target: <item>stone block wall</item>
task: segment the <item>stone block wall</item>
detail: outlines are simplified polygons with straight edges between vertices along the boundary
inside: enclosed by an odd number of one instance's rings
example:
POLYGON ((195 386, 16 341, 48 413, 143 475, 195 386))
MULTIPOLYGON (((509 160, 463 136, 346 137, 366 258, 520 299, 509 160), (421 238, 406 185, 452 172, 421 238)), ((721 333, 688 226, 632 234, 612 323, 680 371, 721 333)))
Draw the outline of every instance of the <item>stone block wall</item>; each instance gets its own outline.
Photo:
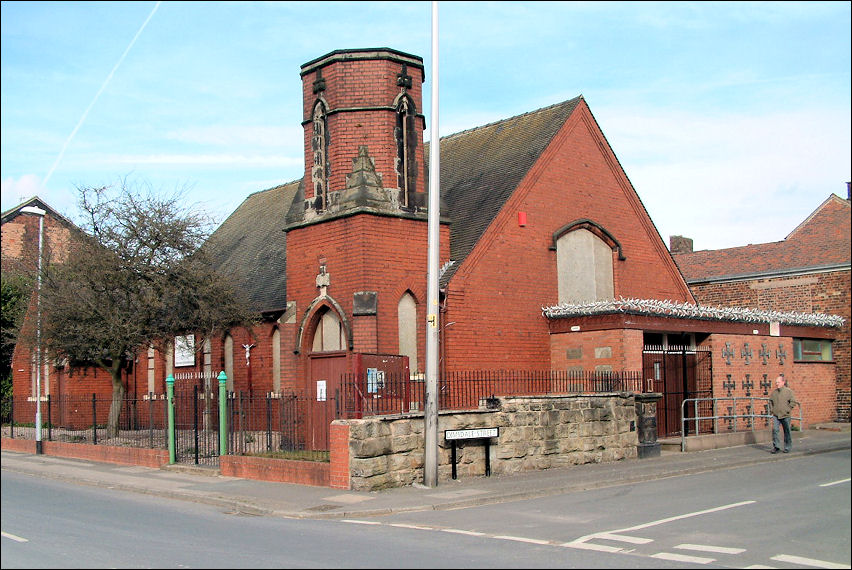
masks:
MULTIPOLYGON (((634 395, 625 393, 587 396, 500 397, 497 409, 439 413, 438 426, 438 480, 451 479, 451 443, 444 439, 444 430, 500 427, 499 437, 490 440, 491 474, 496 475, 591 463, 608 462, 637 457, 638 436, 636 431, 637 417, 634 395)), ((347 426, 349 431, 348 460, 351 490, 369 491, 420 483, 423 479, 424 419, 422 414, 404 414, 349 420, 336 420, 332 426, 347 426)), ((485 475, 485 450, 483 440, 457 441, 457 474, 459 478, 485 475)))

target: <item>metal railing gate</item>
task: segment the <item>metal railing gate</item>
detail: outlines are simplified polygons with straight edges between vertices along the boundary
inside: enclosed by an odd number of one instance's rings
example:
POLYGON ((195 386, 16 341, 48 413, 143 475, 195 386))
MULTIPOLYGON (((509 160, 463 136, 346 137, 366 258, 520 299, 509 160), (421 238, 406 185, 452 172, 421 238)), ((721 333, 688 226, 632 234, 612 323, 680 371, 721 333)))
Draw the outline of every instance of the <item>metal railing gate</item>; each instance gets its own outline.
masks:
MULTIPOLYGON (((653 387, 652 391, 662 393, 663 397, 657 406, 658 437, 667 437, 681 434, 683 428, 681 413, 683 400, 712 395, 712 354, 709 348, 668 345, 664 346, 646 345, 643 351, 643 375, 646 380, 652 381, 653 387)), ((692 426, 686 423, 688 429, 692 426)))
POLYGON ((201 386, 187 382, 183 385, 176 384, 174 397, 175 429, 175 462, 180 463, 218 467, 220 451, 219 424, 219 404, 218 391, 209 387, 216 382, 207 382, 207 378, 198 378, 206 384, 201 386))

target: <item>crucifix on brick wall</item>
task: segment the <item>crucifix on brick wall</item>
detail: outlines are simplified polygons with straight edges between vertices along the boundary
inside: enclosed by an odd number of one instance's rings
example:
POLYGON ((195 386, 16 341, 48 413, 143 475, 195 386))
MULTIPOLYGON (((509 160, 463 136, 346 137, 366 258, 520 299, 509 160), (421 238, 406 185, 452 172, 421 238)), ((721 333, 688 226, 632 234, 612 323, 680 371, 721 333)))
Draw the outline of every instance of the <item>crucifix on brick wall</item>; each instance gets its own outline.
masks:
POLYGON ((246 366, 250 366, 250 353, 251 349, 256 345, 254 344, 246 344, 242 345, 245 350, 246 366))

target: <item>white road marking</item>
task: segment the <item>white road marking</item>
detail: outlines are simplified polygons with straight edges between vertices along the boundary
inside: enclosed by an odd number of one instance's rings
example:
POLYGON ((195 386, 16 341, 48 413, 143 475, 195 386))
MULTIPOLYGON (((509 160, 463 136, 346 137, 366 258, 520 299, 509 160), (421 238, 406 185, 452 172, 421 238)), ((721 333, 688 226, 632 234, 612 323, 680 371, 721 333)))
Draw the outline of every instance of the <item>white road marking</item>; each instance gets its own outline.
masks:
POLYGON ((511 536, 503 535, 493 536, 491 538, 504 540, 508 540, 534 544, 547 545, 551 543, 546 540, 534 539, 522 537, 511 536))
POLYGON ((459 529, 446 528, 436 529, 445 532, 473 536, 486 536, 485 533, 474 531, 463 530, 459 529))
POLYGON ((795 564, 820 568, 833 569, 846 569, 850 568, 850 564, 841 564, 814 559, 790 555, 781 554, 770 558, 773 560, 795 564))
POLYGON ((568 543, 564 543, 560 546, 573 548, 606 552, 620 552, 624 549, 605 545, 601 545, 593 543, 583 542, 570 542, 568 543))
POLYGON ((23 538, 13 534, 5 532, 1 532, 2 536, 2 537, 11 539, 11 540, 22 543, 28 542, 28 539, 23 538))
POLYGON ((374 525, 382 525, 383 523, 375 521, 368 521, 352 519, 342 519, 342 522, 353 523, 353 524, 374 525))
POLYGON ((420 530, 436 530, 432 527, 430 527, 419 525, 410 524, 402 523, 388 523, 388 527, 389 526, 400 528, 404 528, 420 530))
POLYGON ((673 547, 679 549, 728 554, 739 554, 746 551, 746 549, 706 545, 701 545, 685 543, 673 547))
POLYGON ((770 569, 775 569, 776 567, 761 565, 757 564, 759 565, 754 565, 746 566, 744 570, 753 570, 770 569))
POLYGON ((680 562, 685 562, 701 564, 708 564, 715 561, 715 559, 702 557, 684 555, 672 553, 662 552, 657 554, 651 555, 652 558, 662 559, 680 562))
POLYGON ((600 533, 596 535, 596 538, 599 538, 626 542, 634 544, 646 544, 654 541, 652 539, 623 535, 620 535, 609 533, 600 533))
POLYGON ((620 535, 620 533, 643 529, 687 518, 721 511, 755 503, 757 501, 743 501, 709 509, 674 516, 626 528, 595 533, 578 538, 573 541, 562 544, 562 546, 577 548, 584 548, 579 544, 584 544, 593 539, 598 538, 609 538, 615 540, 622 540, 626 542, 643 543, 641 541, 645 540, 650 541, 650 539, 644 539, 620 535))
POLYGON ((610 533, 616 533, 642 529, 683 519, 725 510, 751 504, 756 503, 756 501, 744 501, 718 507, 671 517, 627 528, 610 531, 610 533))
POLYGON ((818 485, 821 487, 826 487, 843 483, 850 482, 850 478, 840 480, 836 481, 822 484, 818 485))

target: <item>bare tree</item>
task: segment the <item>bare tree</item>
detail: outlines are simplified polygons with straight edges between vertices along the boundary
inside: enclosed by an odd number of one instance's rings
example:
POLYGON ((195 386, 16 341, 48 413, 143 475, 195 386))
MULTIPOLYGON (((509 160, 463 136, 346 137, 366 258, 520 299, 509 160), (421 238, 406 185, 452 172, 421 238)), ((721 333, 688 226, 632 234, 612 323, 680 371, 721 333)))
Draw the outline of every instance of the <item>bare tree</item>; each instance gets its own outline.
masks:
POLYGON ((129 367, 138 353, 153 345, 163 351, 167 340, 181 334, 193 333, 205 338, 235 326, 251 326, 257 317, 228 276, 214 270, 206 242, 212 228, 211 220, 204 214, 182 206, 179 193, 164 198, 147 189, 129 187, 124 180, 118 187, 78 188, 81 209, 86 219, 80 224, 86 236, 71 245, 69 256, 63 264, 52 264, 45 269, 42 288, 42 343, 53 358, 66 358, 73 366, 95 365, 109 372, 112 380, 112 400, 107 427, 109 436, 116 435, 125 389, 121 372, 129 367))

